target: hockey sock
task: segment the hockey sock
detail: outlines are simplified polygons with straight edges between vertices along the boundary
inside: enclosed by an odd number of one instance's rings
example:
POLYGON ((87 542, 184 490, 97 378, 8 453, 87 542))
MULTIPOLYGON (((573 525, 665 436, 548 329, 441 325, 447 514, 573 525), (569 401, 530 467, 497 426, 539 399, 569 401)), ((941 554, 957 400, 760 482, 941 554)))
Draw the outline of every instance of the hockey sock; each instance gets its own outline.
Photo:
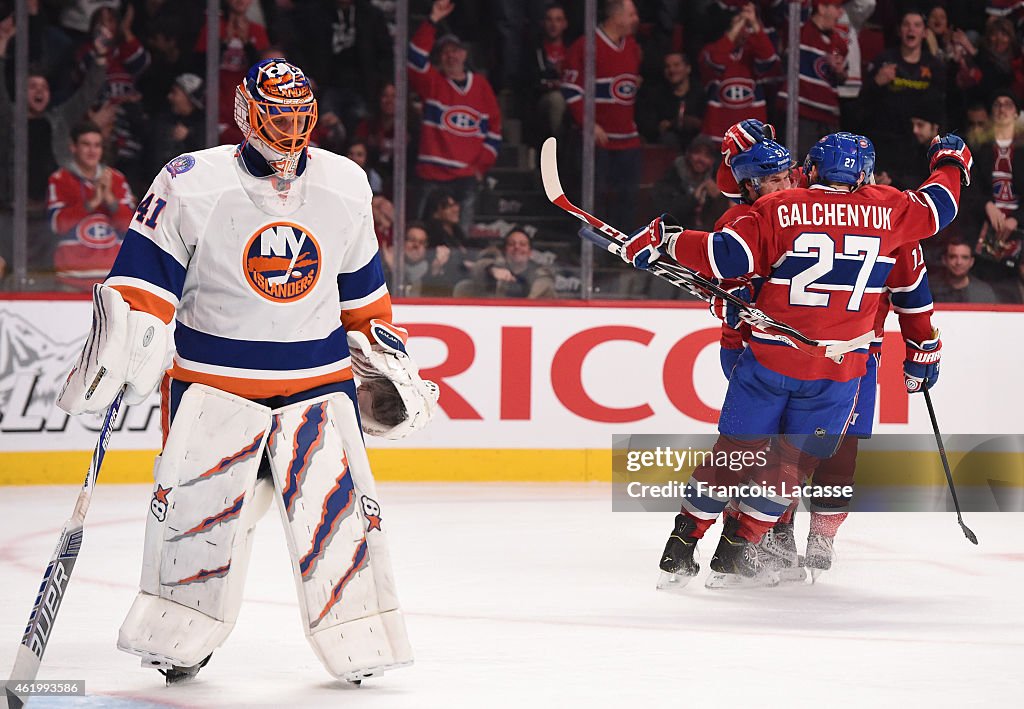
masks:
POLYGON ((790 488, 807 479, 820 459, 801 451, 780 437, 776 447, 777 457, 773 456, 757 481, 763 486, 762 494, 746 496, 740 500, 740 525, 737 535, 757 544, 764 534, 769 529, 786 513, 793 503, 792 499, 781 494, 783 484, 790 488), (773 489, 777 492, 773 495, 767 494, 773 489))
MULTIPOLYGON (((742 471, 731 470, 726 466, 702 464, 696 468, 685 488, 681 512, 694 520, 698 524, 691 536, 700 539, 722 512, 729 502, 730 497, 728 492, 723 492, 720 488, 738 485, 742 471)), ((768 443, 767 439, 759 439, 744 441, 721 435, 713 448, 714 459, 720 459, 723 452, 727 460, 743 459, 743 455, 763 449, 768 443)))

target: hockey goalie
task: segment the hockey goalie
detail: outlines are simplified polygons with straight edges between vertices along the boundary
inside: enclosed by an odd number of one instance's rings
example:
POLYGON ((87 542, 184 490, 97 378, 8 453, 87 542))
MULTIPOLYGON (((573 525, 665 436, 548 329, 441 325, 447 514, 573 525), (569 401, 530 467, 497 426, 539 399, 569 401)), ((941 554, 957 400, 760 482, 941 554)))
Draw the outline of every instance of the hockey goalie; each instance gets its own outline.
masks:
POLYGON ((139 592, 119 632, 118 647, 164 673, 169 684, 193 677, 232 631, 239 609, 256 523, 275 499, 287 540, 306 636, 330 674, 352 682, 413 662, 387 551, 387 516, 375 490, 361 433, 397 439, 426 426, 436 409, 438 387, 422 378, 405 348, 406 332, 391 323, 391 306, 372 225, 370 188, 362 169, 345 158, 308 146, 317 117, 317 102, 302 70, 282 59, 267 59, 252 67, 235 92, 235 119, 246 138, 241 146, 222 146, 177 157, 164 167, 141 202, 107 281, 93 289, 93 329, 57 403, 70 414, 102 411, 124 387, 126 402, 141 401, 162 381, 164 446, 156 461, 139 592), (172 318, 176 353, 166 375, 172 318))

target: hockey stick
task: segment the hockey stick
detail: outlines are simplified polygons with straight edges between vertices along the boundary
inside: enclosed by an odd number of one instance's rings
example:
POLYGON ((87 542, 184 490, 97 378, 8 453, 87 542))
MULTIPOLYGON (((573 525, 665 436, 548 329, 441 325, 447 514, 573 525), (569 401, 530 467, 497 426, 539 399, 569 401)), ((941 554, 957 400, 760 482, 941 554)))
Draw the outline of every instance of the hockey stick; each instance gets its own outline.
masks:
POLYGON ((965 536, 971 543, 978 545, 978 539, 974 532, 967 527, 963 520, 949 464, 942 440, 932 402, 927 386, 927 381, 925 381, 922 388, 942 464, 957 515, 958 522, 965 536))
POLYGON ((56 548, 46 569, 25 630, 8 683, 5 688, 9 709, 20 709, 27 700, 27 696, 17 694, 13 688, 15 684, 23 682, 31 683, 36 677, 60 607, 65 595, 82 543, 84 520, 120 407, 124 393, 123 388, 107 409, 82 489, 78 497, 72 516, 66 521, 60 534, 56 548))
MULTIPOLYGON (((724 300, 739 308, 742 319, 753 327, 779 341, 813 356, 827 357, 839 362, 843 354, 868 346, 875 335, 873 331, 849 341, 825 344, 804 335, 798 330, 771 317, 697 273, 677 263, 655 261, 649 271, 709 302, 713 296, 724 300)), ((618 254, 622 243, 627 239, 627 235, 578 207, 568 200, 561 185, 557 167, 557 143, 555 138, 548 138, 542 146, 541 157, 542 180, 547 197, 552 203, 598 231, 581 230, 580 235, 614 254, 618 254)))

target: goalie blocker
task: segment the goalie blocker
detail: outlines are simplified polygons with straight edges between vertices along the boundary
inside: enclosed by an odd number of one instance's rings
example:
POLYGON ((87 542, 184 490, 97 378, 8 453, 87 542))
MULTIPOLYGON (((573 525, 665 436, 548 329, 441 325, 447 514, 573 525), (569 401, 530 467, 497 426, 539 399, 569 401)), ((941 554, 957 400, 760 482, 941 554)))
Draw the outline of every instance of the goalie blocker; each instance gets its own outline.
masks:
POLYGON ((225 641, 237 618, 250 554, 254 526, 275 498, 283 522, 306 635, 321 662, 333 676, 353 682, 414 661, 397 598, 388 550, 385 518, 375 489, 350 392, 334 393, 275 409, 196 383, 182 395, 163 451, 155 466, 155 486, 148 517, 140 591, 119 633, 118 648, 141 657, 144 667, 196 666, 225 641), (260 473, 265 450, 271 478, 260 473))

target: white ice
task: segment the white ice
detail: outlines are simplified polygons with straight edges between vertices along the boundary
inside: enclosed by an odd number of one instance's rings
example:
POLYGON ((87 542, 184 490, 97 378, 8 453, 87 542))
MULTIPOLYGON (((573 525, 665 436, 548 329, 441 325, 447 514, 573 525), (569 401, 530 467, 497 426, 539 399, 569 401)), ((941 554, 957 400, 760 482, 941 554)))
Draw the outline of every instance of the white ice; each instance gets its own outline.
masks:
MULTIPOLYGON (((657 561, 673 520, 670 514, 612 513, 608 485, 386 484, 379 486, 400 592, 417 658, 415 665, 351 687, 328 676, 304 640, 278 517, 268 513, 259 526, 243 607, 235 632, 193 683, 166 689, 159 674, 114 648, 117 630, 136 590, 149 486, 100 485, 87 518, 84 545, 38 678, 86 680, 87 700, 33 700, 28 707, 125 706, 172 707, 345 707, 400 709, 404 707, 685 707, 753 704, 767 707, 1024 706, 1024 514, 968 514, 967 521, 982 541, 977 548, 965 541, 951 513, 867 513, 851 516, 837 540, 838 566, 816 584, 740 591, 707 591, 702 584, 718 531, 714 528, 699 552, 706 570, 680 596, 656 591, 657 561)), ((0 675, 6 678, 45 564, 78 491, 71 487, 0 488, 0 675)))

